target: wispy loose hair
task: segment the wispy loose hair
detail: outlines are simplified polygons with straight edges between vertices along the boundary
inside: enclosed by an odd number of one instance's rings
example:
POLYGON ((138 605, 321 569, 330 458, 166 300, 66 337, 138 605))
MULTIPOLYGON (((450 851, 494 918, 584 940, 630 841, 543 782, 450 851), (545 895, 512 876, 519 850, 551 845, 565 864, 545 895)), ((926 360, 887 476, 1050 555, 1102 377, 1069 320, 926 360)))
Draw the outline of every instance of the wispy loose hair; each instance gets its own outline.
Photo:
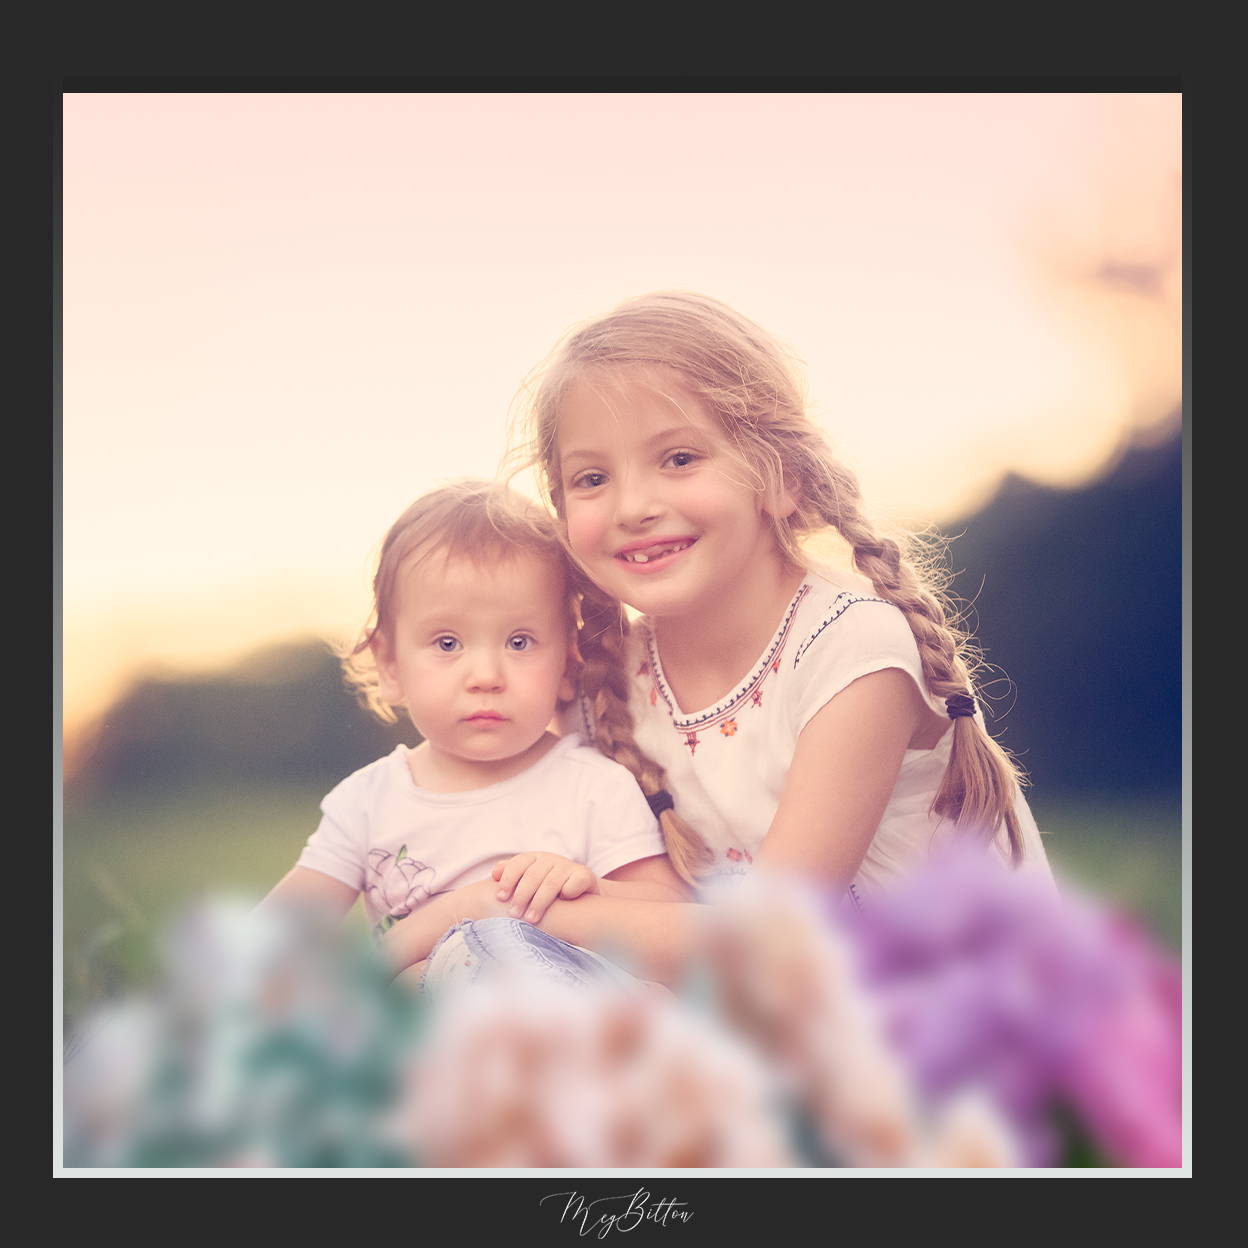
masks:
MULTIPOLYGON (((609 381, 659 368, 674 370, 715 415, 763 499, 792 501, 794 509, 768 508, 778 550, 796 566, 810 566, 810 543, 834 529, 852 553, 853 567, 872 582, 876 592, 902 610, 915 637, 928 689, 937 699, 974 691, 973 674, 982 664, 946 589, 947 579, 931 546, 904 532, 886 535, 866 516, 856 475, 837 459, 825 431, 809 416, 802 363, 795 353, 766 331, 718 300, 694 292, 662 291, 632 299, 569 332, 524 384, 512 415, 511 463, 535 466, 549 501, 562 519, 565 509, 558 443, 560 407, 570 386, 577 381, 609 381)), ((955 719, 951 761, 933 804, 934 814, 953 820, 960 832, 991 840, 1004 828, 1013 863, 1023 860, 1023 842, 1014 804, 1022 776, 1011 757, 974 718, 955 719)))
POLYGON ((383 539, 373 580, 373 609, 355 642, 340 654, 347 683, 354 688, 362 704, 385 722, 396 723, 395 709, 382 698, 374 653, 375 644, 393 645, 399 575, 405 566, 434 556, 471 562, 477 568, 496 567, 524 553, 541 558, 562 572, 569 587, 569 621, 575 618, 567 559, 559 526, 546 508, 523 499, 517 492, 496 482, 466 479, 450 483, 418 498, 397 519, 383 539))

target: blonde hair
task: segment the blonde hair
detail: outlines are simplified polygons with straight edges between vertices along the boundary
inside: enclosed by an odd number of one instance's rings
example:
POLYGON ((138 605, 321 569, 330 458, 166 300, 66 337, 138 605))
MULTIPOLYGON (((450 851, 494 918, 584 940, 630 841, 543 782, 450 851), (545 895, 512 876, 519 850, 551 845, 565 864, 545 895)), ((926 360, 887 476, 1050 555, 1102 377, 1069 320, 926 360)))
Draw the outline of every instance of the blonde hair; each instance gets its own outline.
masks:
MULTIPOLYGON (((489 568, 523 554, 536 556, 561 570, 566 588, 571 661, 593 719, 594 743, 604 755, 629 768, 647 798, 663 790, 664 771, 637 747, 628 710, 622 643, 628 627, 619 604, 592 584, 567 551, 560 525, 546 508, 526 500, 502 483, 463 479, 418 498, 392 525, 382 543, 373 583, 373 608, 356 642, 340 652, 345 678, 364 706, 386 722, 396 723, 395 709, 382 698, 374 651, 377 641, 393 644, 399 571, 408 560, 440 555, 450 560, 467 559, 479 568, 489 568)), ((694 883, 694 869, 711 856, 695 833, 668 809, 658 817, 671 863, 683 878, 694 883)))
MULTIPOLYGON (((779 551, 796 566, 810 566, 806 543, 832 528, 851 549, 854 567, 870 580, 878 594, 901 609, 916 640, 928 689, 935 698, 975 692, 972 677, 981 662, 944 589, 944 578, 917 538, 905 533, 884 537, 864 514, 857 478, 834 455, 827 436, 808 414, 800 360, 774 337, 721 302, 694 292, 664 291, 628 300, 609 313, 572 330, 528 380, 513 419, 513 457, 538 466, 549 500, 562 519, 564 503, 557 445, 559 407, 569 385, 588 374, 661 367, 677 371, 696 395, 713 409, 763 499, 786 499, 796 505, 790 514, 777 516, 767 509, 779 551)), ((974 718, 954 719, 951 760, 931 808, 936 815, 953 820, 958 832, 992 841, 1004 827, 1015 866, 1023 860, 1023 840, 1014 805, 1022 776, 1011 757, 974 718)))
POLYGON ((361 703, 388 724, 398 720, 394 708, 382 698, 374 651, 378 642, 393 645, 399 572, 409 559, 423 560, 437 553, 451 560, 468 559, 476 568, 496 566, 523 553, 537 555, 563 570, 567 563, 556 524, 545 509, 528 503, 510 489, 487 481, 461 480, 423 495, 410 505, 389 529, 382 543, 373 580, 373 603, 371 612, 355 643, 340 652, 346 682, 354 688, 361 703))
MULTIPOLYGON (((580 678, 581 692, 591 720, 595 745, 603 754, 631 770, 648 799, 665 790, 665 770, 641 751, 635 740, 634 723, 629 706, 625 645, 630 625, 620 603, 593 584, 577 566, 581 621, 578 643, 583 662, 580 678)), ((670 863, 679 875, 692 885, 710 869, 714 857, 694 828, 669 808, 660 812, 659 821, 670 863)))

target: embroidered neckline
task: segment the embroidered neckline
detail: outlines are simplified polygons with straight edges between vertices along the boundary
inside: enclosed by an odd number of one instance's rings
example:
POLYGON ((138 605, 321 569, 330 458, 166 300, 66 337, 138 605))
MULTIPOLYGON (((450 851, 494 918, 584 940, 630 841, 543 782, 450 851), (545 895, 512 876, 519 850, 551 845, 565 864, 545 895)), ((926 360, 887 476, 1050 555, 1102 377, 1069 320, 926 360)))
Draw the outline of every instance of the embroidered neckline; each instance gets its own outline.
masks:
POLYGON ((818 628, 799 646, 794 658, 794 668, 796 668, 801 659, 819 637, 822 632, 838 619, 849 607, 858 603, 875 602, 887 605, 895 605, 878 596, 865 595, 849 591, 841 591, 832 604, 833 608, 823 620, 818 628))
POLYGON ((809 581, 804 581, 791 601, 768 648, 735 691, 710 708, 690 714, 681 713, 664 677, 653 630, 647 620, 642 622, 646 649, 650 664, 650 674, 655 688, 666 705, 674 727, 680 732, 700 731, 732 717, 743 701, 756 692, 768 675, 778 669, 781 652, 788 637, 798 607, 813 587, 809 581))

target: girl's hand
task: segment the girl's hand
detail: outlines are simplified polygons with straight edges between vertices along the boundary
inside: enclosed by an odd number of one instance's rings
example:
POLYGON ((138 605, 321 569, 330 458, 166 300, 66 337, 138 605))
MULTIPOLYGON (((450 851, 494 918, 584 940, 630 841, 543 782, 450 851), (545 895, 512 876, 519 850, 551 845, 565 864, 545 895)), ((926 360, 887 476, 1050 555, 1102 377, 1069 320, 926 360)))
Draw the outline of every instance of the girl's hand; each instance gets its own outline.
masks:
POLYGON ((559 897, 569 900, 588 894, 601 893, 598 878, 589 868, 558 855, 546 852, 531 852, 520 854, 495 866, 491 875, 500 885, 496 894, 498 901, 504 902, 511 898, 510 916, 535 924, 539 922, 552 902, 559 897))

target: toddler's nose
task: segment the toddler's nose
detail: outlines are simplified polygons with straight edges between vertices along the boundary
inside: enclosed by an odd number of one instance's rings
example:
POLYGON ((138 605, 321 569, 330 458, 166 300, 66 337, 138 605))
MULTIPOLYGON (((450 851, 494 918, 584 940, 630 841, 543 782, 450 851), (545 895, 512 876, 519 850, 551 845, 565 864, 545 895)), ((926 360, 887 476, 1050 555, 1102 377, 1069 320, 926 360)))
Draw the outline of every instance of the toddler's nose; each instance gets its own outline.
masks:
POLYGON ((467 675, 468 687, 473 690, 496 691, 501 690, 504 686, 503 668, 496 655, 489 650, 483 648, 472 653, 470 665, 467 675))

